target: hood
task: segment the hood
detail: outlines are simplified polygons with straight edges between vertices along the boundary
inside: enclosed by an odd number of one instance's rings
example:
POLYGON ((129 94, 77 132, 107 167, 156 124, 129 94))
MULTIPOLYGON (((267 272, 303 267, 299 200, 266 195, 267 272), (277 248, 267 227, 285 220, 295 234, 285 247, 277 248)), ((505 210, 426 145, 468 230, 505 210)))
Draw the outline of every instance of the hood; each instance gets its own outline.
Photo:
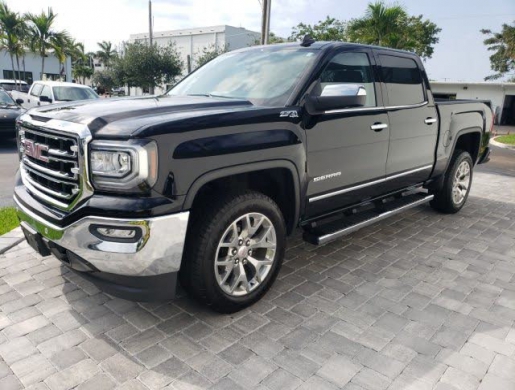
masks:
POLYGON ((7 108, 0 106, 0 121, 7 120, 13 120, 17 118, 17 117, 25 112, 25 110, 18 106, 15 106, 7 108))
POLYGON ((125 138, 140 132, 143 128, 184 119, 250 109, 254 106, 246 100, 198 96, 145 96, 147 97, 130 98, 100 99, 92 101, 71 102, 40 107, 29 110, 27 114, 37 120, 45 122, 51 119, 55 119, 87 125, 93 135, 111 138, 125 138))

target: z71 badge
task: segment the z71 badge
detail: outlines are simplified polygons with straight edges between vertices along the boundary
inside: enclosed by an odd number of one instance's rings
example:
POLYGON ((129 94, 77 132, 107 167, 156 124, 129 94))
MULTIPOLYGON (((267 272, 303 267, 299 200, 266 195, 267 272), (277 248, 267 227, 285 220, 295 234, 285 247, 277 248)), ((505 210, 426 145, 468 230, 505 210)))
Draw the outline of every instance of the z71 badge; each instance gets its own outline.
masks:
POLYGON ((281 111, 280 113, 280 117, 286 117, 295 118, 299 117, 298 112, 294 110, 290 111, 281 111))

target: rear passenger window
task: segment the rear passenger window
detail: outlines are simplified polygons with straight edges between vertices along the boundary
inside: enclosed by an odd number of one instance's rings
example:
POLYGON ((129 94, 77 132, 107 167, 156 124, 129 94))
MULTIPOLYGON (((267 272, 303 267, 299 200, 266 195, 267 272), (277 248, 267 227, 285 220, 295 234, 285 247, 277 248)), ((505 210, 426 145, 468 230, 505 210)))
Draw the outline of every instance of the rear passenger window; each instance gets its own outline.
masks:
POLYGON ((380 55, 381 69, 382 79, 386 85, 389 102, 389 106, 411 105, 421 103, 425 101, 422 77, 420 70, 414 60, 408 58, 404 58, 386 55, 380 55))
POLYGON ((35 96, 39 96, 41 92, 43 86, 41 85, 43 84, 35 84, 32 89, 31 91, 31 95, 35 96))
POLYGON ((374 84, 374 79, 372 70, 367 53, 359 53, 347 52, 335 55, 322 73, 320 78, 322 91, 326 85, 341 84, 356 84, 364 86, 367 94, 365 107, 371 107, 376 106, 376 102, 374 84))

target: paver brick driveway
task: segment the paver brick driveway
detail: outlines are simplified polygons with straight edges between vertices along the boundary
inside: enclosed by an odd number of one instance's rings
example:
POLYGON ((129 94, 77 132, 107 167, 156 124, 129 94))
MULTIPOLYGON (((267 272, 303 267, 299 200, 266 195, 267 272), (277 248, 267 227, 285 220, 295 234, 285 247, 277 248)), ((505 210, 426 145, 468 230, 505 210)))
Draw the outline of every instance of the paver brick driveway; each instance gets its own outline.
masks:
POLYGON ((138 304, 110 297, 62 266, 53 257, 39 258, 24 242, 0 257, 0 390, 24 388, 61 390, 70 389, 195 389, 211 387, 218 389, 383 389, 515 389, 515 178, 491 172, 478 172, 469 202, 458 216, 439 215, 427 206, 417 208, 325 246, 317 247, 304 243, 298 234, 290 240, 286 261, 276 284, 261 302, 233 316, 215 314, 184 296, 173 302, 154 304, 138 304))

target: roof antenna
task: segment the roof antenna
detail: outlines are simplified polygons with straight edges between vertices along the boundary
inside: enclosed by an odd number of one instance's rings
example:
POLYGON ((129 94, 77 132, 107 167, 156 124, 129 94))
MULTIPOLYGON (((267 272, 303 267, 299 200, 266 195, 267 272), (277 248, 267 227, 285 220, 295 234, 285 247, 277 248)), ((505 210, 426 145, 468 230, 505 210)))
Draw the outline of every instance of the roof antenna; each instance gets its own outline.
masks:
POLYGON ((308 35, 305 35, 301 43, 301 46, 304 47, 308 47, 312 45, 315 41, 315 40, 312 36, 308 35))

